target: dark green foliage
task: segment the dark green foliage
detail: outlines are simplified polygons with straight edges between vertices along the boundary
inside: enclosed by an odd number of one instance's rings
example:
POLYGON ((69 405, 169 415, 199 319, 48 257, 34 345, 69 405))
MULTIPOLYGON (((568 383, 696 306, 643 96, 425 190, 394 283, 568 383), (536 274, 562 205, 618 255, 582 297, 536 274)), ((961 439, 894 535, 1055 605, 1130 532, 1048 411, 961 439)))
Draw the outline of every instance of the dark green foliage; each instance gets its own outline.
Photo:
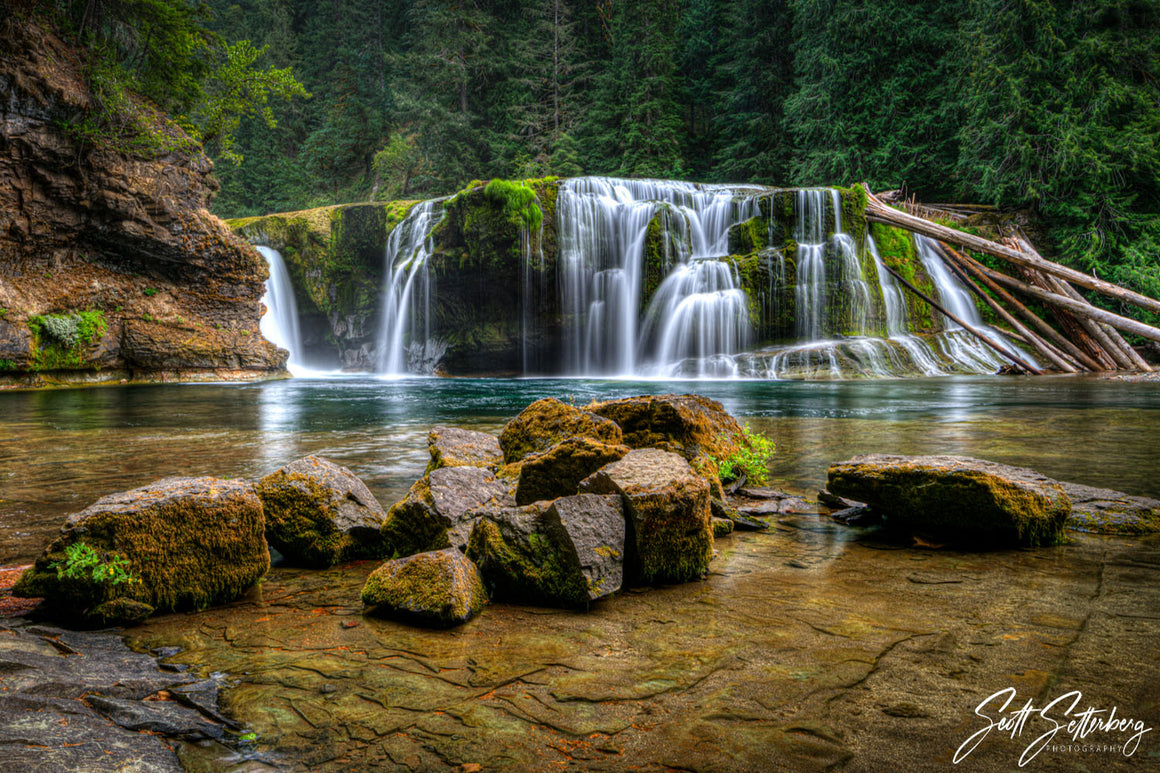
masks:
POLYGON ((517 220, 530 231, 537 231, 542 223, 543 213, 538 205, 535 191, 527 183, 496 179, 492 179, 483 190, 486 199, 502 205, 504 213, 509 219, 517 220))
POLYGON ((28 318, 28 325, 32 335, 34 347, 32 362, 29 369, 33 371, 72 370, 90 367, 86 362, 90 346, 98 341, 104 336, 107 325, 103 312, 90 310, 64 314, 35 315, 28 318))

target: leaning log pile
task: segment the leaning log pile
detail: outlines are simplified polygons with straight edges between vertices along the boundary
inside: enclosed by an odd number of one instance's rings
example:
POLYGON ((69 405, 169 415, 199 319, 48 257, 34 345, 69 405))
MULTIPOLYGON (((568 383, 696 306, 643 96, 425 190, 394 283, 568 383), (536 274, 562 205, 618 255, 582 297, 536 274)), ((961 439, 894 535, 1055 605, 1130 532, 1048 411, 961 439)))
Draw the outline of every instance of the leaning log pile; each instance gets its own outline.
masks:
MULTIPOLYGON (((1122 337, 1124 332, 1160 343, 1160 329, 1092 305, 1075 286, 1155 314, 1160 314, 1160 301, 1043 258, 1020 229, 1014 227, 997 242, 932 221, 939 211, 908 202, 899 210, 867 190, 866 218, 870 221, 892 226, 935 240, 945 261, 960 281, 1011 328, 1003 332, 1040 356, 1055 371, 1066 373, 1117 371, 1153 372, 1153 367, 1122 337), (968 252, 982 253, 1008 262, 1018 276, 1007 275, 975 260, 968 252), (1038 302, 1050 311, 1058 326, 1058 330, 1028 308, 1015 294, 1038 302)), ((1009 360, 1017 370, 1037 374, 1043 372, 1028 361, 996 345, 963 322, 889 268, 885 267, 899 283, 1009 360)))

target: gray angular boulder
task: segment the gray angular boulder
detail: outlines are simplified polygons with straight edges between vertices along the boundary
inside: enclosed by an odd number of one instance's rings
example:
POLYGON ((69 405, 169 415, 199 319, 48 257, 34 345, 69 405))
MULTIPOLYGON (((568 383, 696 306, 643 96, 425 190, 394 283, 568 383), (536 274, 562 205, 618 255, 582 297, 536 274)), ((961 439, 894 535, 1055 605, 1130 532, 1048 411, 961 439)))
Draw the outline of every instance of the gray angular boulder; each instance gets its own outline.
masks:
POLYGON ((430 431, 428 437, 428 445, 430 456, 427 472, 444 467, 469 466, 485 468, 494 471, 504 462, 503 453, 497 437, 488 433, 443 426, 437 426, 430 431))
POLYGON ((202 478, 167 478, 133 490, 106 496, 82 511, 69 516, 61 532, 14 586, 15 596, 44 597, 48 608, 79 623, 132 624, 155 612, 192 610, 232 601, 267 573, 270 563, 264 532, 263 507, 252 486, 245 481, 202 478))
POLYGON ((540 502, 523 507, 486 509, 473 529, 467 550, 499 597, 527 600, 571 607, 585 606, 620 589, 623 581, 625 524, 620 497, 585 494, 559 498, 552 503, 540 502))
POLYGON ((515 502, 502 482, 498 481, 491 471, 476 467, 444 467, 432 471, 416 482, 403 500, 391 507, 380 534, 390 551, 402 556, 450 547, 464 548, 478 514, 473 511, 486 505, 514 506, 515 502))
POLYGON ((626 518, 629 561, 635 573, 634 578, 647 583, 684 582, 704 577, 712 557, 714 534, 711 520, 709 483, 697 475, 683 457, 675 453, 653 449, 637 449, 585 479, 580 486, 581 493, 616 494, 622 498, 626 518))
POLYGON ((381 557, 386 549, 380 534, 387 515, 362 481, 348 469, 322 457, 310 456, 295 461, 264 477, 254 486, 265 510, 267 539, 290 563, 316 568, 324 568, 349 560, 381 557))
POLYGON ((487 594, 478 568, 457 548, 447 548, 442 550, 422 553, 385 562, 373 571, 364 585, 361 596, 369 614, 432 627, 448 627, 464 623, 480 612, 487 603, 487 594))
POLYGON ((879 454, 858 456, 829 467, 827 489, 834 494, 865 503, 891 527, 907 529, 938 538, 984 546, 1004 546, 1012 544, 1034 546, 1059 544, 1064 536, 1064 527, 1071 510, 1071 501, 1061 484, 1032 470, 959 456, 927 456, 909 457, 879 454))

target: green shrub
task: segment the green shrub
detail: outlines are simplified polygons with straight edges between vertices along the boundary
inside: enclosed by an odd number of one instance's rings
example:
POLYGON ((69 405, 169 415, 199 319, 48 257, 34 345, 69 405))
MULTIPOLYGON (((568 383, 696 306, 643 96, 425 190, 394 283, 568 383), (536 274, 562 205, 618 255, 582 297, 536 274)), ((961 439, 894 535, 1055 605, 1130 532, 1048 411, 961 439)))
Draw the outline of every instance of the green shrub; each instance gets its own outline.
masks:
POLYGON ((97 311, 74 312, 69 314, 36 315, 29 318, 28 325, 33 336, 34 350, 30 371, 42 371, 76 369, 85 367, 86 351, 89 346, 103 337, 107 327, 103 312, 97 311))
POLYGON ((52 564, 60 578, 91 579, 95 582, 114 586, 126 583, 140 582, 128 569, 129 560, 113 552, 104 559, 91 547, 81 540, 65 547, 66 560, 52 564))
POLYGON ((741 435, 736 435, 733 439, 740 448, 737 452, 722 460, 712 458, 717 464, 719 477, 723 480, 735 480, 744 475, 749 482, 758 485, 766 483, 768 479, 768 462, 775 450, 774 442, 763 435, 752 433, 748 426, 744 424, 741 435))

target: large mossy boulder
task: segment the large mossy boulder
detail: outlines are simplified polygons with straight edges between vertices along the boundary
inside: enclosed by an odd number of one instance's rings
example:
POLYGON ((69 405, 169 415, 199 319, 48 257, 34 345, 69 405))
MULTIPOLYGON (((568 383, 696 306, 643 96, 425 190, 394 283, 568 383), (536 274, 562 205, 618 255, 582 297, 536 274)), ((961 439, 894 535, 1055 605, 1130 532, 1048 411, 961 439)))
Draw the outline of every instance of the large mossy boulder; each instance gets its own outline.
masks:
POLYGON ((966 457, 867 455, 834 464, 829 468, 827 489, 834 494, 865 503, 882 516, 889 527, 906 529, 939 538, 983 546, 1004 546, 1013 544, 1036 546, 1059 544, 1064 537, 1064 526, 1071 511, 1071 502, 1062 485, 1034 471, 966 457))
POLYGON ((486 505, 514 506, 515 502, 505 485, 489 470, 467 466, 437 468, 416 481, 403 500, 391 507, 381 532, 389 552, 402 556, 453 546, 462 549, 466 544, 474 521, 478 516, 475 510, 486 505))
POLYGON ((503 452, 496 437, 488 433, 443 426, 437 426, 430 431, 428 437, 428 445, 430 456, 427 472, 444 467, 469 466, 495 470, 504 462, 503 452))
POLYGON ((583 437, 611 445, 619 445, 622 441, 621 428, 615 422, 563 402, 555 398, 544 398, 533 403, 506 425, 500 436, 500 440, 505 462, 511 463, 519 461, 530 454, 545 451, 568 438, 583 437))
POLYGON ((619 590, 623 582, 626 526, 620 497, 582 494, 520 507, 487 509, 476 523, 466 553, 477 563, 497 597, 531 601, 578 608, 619 590))
POLYGON ((348 469, 322 457, 310 456, 295 461, 264 477, 254 487, 265 509, 267 541, 291 563, 314 568, 325 568, 349 560, 381 557, 386 549, 380 533, 387 515, 364 483, 348 469))
POLYGON ((617 494, 623 499, 627 525, 628 560, 635 571, 635 579, 648 583, 684 582, 704 577, 712 557, 714 534, 711 521, 710 488, 705 479, 697 475, 681 455, 657 449, 637 449, 603 468, 582 482, 579 490, 584 493, 617 494))
POLYGON ((478 568, 457 548, 447 548, 442 550, 422 553, 385 562, 371 573, 362 589, 361 598, 369 614, 432 627, 450 627, 464 623, 480 612, 487 602, 487 594, 478 568))
POLYGON ((105 496, 81 512, 69 516, 60 535, 22 576, 13 591, 17 596, 44 597, 49 608, 61 616, 85 623, 136 622, 151 613, 199 609, 233 600, 267 573, 270 566, 262 504, 251 485, 245 481, 202 478, 167 478, 133 490, 105 496))
POLYGON ((598 403, 589 407, 590 412, 614 421, 623 431, 623 444, 635 449, 654 448, 681 454, 710 485, 714 497, 723 498, 716 463, 738 453, 740 439, 744 437, 743 429, 719 402, 697 395, 669 395, 641 396, 598 403))
POLYGON ((631 450, 626 446, 606 443, 586 437, 570 437, 544 451, 526 456, 520 464, 519 478, 515 494, 517 504, 524 505, 539 501, 575 494, 581 481, 607 464, 618 460, 631 450))

